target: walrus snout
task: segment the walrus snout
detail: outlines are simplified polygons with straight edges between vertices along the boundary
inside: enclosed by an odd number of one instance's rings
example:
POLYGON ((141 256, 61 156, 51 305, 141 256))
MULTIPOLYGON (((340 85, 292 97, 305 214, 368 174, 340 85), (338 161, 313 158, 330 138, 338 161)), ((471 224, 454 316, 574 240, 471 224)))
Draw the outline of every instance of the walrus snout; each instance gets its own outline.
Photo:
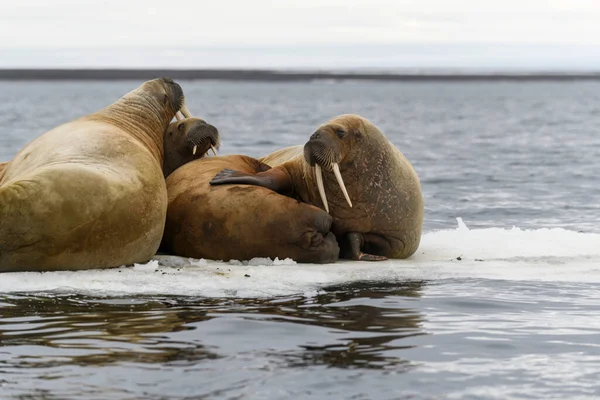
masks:
POLYGON ((304 146, 304 157, 307 163, 311 166, 318 164, 322 167, 328 167, 332 164, 342 162, 343 154, 339 141, 330 129, 326 127, 321 127, 314 132, 304 146))
POLYGON ((217 156, 215 148, 218 149, 220 145, 219 134, 218 129, 202 120, 197 120, 189 129, 186 140, 188 148, 191 149, 194 155, 198 152, 202 155, 207 152, 212 148, 217 156))
POLYGON ((327 234, 323 234, 320 242, 316 249, 317 253, 310 256, 311 257, 304 262, 310 262, 320 264, 335 263, 339 259, 340 249, 339 245, 335 236, 332 232, 328 232, 327 234))
POLYGON ((317 218, 316 216, 315 226, 317 230, 318 231, 324 235, 330 232, 333 221, 333 218, 328 213, 324 213, 321 209, 317 218))
POLYGON ((185 98, 183 90, 179 84, 175 82, 172 78, 168 77, 164 77, 156 79, 164 85, 167 90, 167 93, 171 95, 169 97, 172 108, 176 112, 181 110, 186 118, 191 117, 191 115, 185 106, 185 98))
POLYGON ((335 236, 331 231, 324 237, 324 241, 326 249, 320 262, 324 264, 327 263, 335 263, 339 259, 340 249, 339 245, 335 236))
POLYGON ((321 264, 328 263, 332 263, 338 261, 340 250, 339 245, 335 236, 331 231, 333 219, 329 214, 324 212, 320 209, 315 209, 316 215, 313 214, 312 224, 308 223, 313 229, 309 235, 309 240, 308 247, 304 248, 310 252, 299 254, 297 261, 321 264))
POLYGON ((341 156, 336 146, 331 144, 328 140, 319 138, 311 139, 304 145, 304 158, 309 165, 313 167, 317 164, 328 167, 330 165, 334 163, 338 163, 341 156))
POLYGON ((310 140, 314 140, 323 139, 325 135, 325 134, 324 130, 320 129, 319 129, 311 135, 309 139, 310 140))
POLYGON ((339 166, 342 156, 342 150, 338 142, 325 129, 320 128, 312 135, 304 147, 304 157, 306 162, 315 169, 315 177, 319 193, 325 210, 329 213, 329 208, 324 187, 322 171, 322 167, 332 170, 339 185, 349 206, 352 207, 352 203, 347 192, 341 173, 339 166))
POLYGON ((322 145, 316 144, 313 142, 307 142, 304 147, 304 157, 306 162, 312 167, 314 167, 314 166, 317 162, 316 154, 322 152, 322 145))

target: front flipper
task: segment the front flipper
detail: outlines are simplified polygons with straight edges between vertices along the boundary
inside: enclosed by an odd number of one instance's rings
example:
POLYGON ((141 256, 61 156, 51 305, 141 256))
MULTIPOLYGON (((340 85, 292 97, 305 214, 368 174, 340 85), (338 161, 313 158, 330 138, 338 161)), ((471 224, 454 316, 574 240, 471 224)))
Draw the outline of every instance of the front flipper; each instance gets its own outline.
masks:
POLYGON ((225 169, 219 172, 210 182, 211 185, 232 184, 244 184, 264 187, 279 193, 286 193, 292 190, 292 182, 290 176, 279 168, 274 168, 261 172, 255 174, 247 173, 229 169, 225 169))
POLYGON ((387 260, 387 257, 380 255, 370 254, 366 253, 361 250, 365 243, 365 239, 362 233, 355 232, 351 232, 346 234, 341 242, 341 258, 344 258, 359 261, 383 261, 387 260))

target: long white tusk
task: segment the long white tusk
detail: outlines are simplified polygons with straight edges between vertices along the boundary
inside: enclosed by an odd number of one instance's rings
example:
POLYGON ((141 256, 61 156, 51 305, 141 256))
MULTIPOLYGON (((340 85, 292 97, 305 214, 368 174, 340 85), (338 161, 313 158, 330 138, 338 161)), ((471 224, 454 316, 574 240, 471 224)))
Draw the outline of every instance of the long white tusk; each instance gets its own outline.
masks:
POLYGON ((350 199, 340 172, 339 165, 336 163, 332 163, 332 168, 338 183, 350 207, 352 207, 352 203, 350 199))
POLYGON ((185 118, 191 118, 192 116, 191 112, 190 111, 184 103, 180 108, 180 111, 185 118))
POLYGON ((217 152, 214 146, 211 144, 210 146, 215 156, 218 156, 217 152))
POLYGON ((195 155, 197 151, 197 145, 194 145, 193 150, 193 155, 195 155))
POLYGON ((324 187, 321 167, 317 164, 315 164, 315 175, 317 183, 318 190, 321 197, 321 199, 326 211, 329 213, 329 209, 324 187))
POLYGON ((179 111, 178 111, 175 116, 176 120, 179 121, 185 118, 181 112, 179 111))

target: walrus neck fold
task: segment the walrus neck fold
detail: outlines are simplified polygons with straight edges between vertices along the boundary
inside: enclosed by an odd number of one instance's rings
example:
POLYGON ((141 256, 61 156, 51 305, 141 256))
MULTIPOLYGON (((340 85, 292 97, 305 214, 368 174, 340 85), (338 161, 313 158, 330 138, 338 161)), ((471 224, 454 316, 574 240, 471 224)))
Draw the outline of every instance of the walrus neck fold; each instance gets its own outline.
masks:
POLYGON ((8 167, 8 162, 2 162, 4 163, 0 163, 0 184, 2 181, 2 179, 4 175, 7 165, 8 167))
POLYGON ((119 101, 89 117, 91 119, 101 118, 102 121, 109 123, 121 129, 142 143, 153 155, 156 159, 158 163, 162 166, 164 158, 164 139, 163 134, 174 115, 165 115, 171 112, 166 112, 163 107, 159 107, 153 102, 146 99, 124 98, 119 101))

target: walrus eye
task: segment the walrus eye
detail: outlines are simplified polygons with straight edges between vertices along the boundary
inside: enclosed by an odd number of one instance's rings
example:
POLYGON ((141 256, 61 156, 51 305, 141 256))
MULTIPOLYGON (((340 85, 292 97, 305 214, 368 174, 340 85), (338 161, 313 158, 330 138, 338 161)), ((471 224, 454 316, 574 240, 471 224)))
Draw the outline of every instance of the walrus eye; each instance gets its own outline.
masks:
POLYGON ((337 129, 335 132, 337 136, 341 139, 346 135, 346 132, 342 129, 337 129))
POLYGON ((164 96, 163 103, 166 105, 168 101, 168 96, 166 93, 164 96))
POLYGON ((179 124, 177 129, 180 131, 183 130, 185 124, 184 123, 180 123, 182 124, 179 124))

